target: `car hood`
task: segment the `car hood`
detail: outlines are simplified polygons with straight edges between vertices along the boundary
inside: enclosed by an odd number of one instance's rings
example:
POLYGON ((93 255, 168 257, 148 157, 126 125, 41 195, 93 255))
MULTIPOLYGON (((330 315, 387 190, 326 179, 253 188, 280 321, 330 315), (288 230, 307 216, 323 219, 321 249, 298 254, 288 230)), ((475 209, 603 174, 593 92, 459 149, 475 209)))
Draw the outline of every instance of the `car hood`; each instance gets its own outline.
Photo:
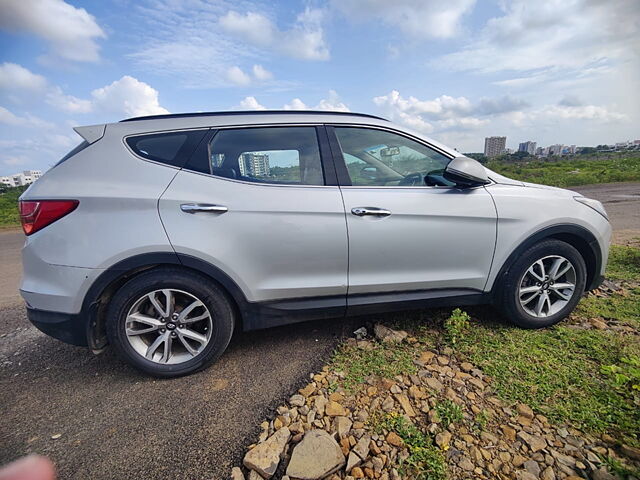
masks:
POLYGON ((511 179, 495 172, 485 167, 486 168, 488 177, 493 181, 498 184, 511 185, 538 189, 556 193, 558 194, 570 196, 582 196, 582 194, 562 188, 522 181, 511 179))

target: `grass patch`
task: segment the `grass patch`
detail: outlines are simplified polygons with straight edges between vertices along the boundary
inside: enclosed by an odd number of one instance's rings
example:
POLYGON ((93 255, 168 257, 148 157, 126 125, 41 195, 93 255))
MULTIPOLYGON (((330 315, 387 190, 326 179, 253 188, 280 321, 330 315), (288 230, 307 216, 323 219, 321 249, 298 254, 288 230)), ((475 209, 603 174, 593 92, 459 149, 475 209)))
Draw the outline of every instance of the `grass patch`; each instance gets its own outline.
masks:
POLYGON ((610 456, 602 457, 602 463, 606 465, 607 469, 611 472, 615 474, 620 478, 624 480, 627 480, 632 477, 636 478, 640 477, 640 469, 633 469, 628 467, 619 460, 610 456))
POLYGON ((445 480, 447 476, 446 462, 440 450, 435 446, 431 437, 421 431, 414 425, 407 421, 404 417, 397 414, 387 414, 374 419, 374 427, 377 433, 381 434, 385 431, 394 432, 402 438, 409 452, 409 457, 401 462, 399 466, 402 474, 408 478, 419 480, 445 480))
POLYGON ((416 353, 411 346, 404 344, 389 345, 378 343, 373 343, 370 349, 365 349, 352 345, 344 345, 335 352, 331 365, 331 370, 344 372, 345 376, 341 382, 344 388, 351 391, 358 385, 363 384, 368 376, 375 375, 391 379, 398 374, 413 374, 418 370, 413 361, 416 353))
POLYGON ((600 317, 621 322, 634 327, 640 327, 640 248, 611 245, 607 271, 607 278, 621 283, 626 287, 624 293, 615 293, 608 297, 598 297, 594 295, 590 295, 582 299, 573 315, 586 318, 596 318, 600 317))
POLYGON ((487 167, 507 177, 524 181, 560 187, 568 187, 589 184, 635 181, 640 181, 640 152, 624 152, 620 153, 587 155, 565 160, 550 161, 536 160, 517 162, 491 161, 487 163, 487 167))
POLYGON ((17 187, 13 188, 7 188, 2 192, 0 194, 0 227, 19 226, 20 224, 20 219, 18 209, 18 198, 24 191, 28 187, 17 187))
POLYGON ((640 430, 640 417, 638 405, 634 405, 632 393, 617 388, 611 376, 601 372, 602 366, 619 365, 624 358, 640 354, 640 346, 637 340, 626 340, 618 334, 593 330, 580 330, 562 326, 542 331, 531 331, 496 325, 478 325, 469 331, 464 343, 460 348, 470 359, 494 379, 493 385, 499 395, 510 401, 526 403, 555 422, 562 423, 567 422, 594 432, 610 431, 619 433, 637 441, 637 434, 640 430))
POLYGON ((625 246, 612 245, 610 250, 607 271, 607 278, 613 280, 622 280, 634 282, 640 282, 640 248, 629 247, 625 246))
MULTIPOLYGON (((440 310, 405 315, 394 322, 413 333, 421 344, 435 342, 447 347, 455 337, 456 354, 472 362, 493 378, 492 386, 498 395, 508 402, 525 402, 557 424, 569 424, 593 433, 607 432, 622 441, 636 446, 640 445, 640 336, 628 330, 602 330, 582 328, 575 320, 579 318, 604 318, 612 325, 630 326, 636 330, 640 325, 640 287, 634 287, 640 280, 640 248, 613 246, 611 252, 607 276, 626 287, 624 293, 603 297, 589 295, 581 301, 571 320, 552 328, 540 330, 524 330, 496 320, 493 310, 482 308, 474 309, 474 319, 470 322, 463 312, 456 309, 453 313, 440 310), (440 338, 433 340, 433 330, 425 331, 424 322, 426 317, 440 321, 443 328, 440 338)), ((457 421, 458 415, 443 402, 437 405, 438 414, 445 424, 457 421)), ((480 416, 475 420, 479 428, 483 428, 488 419, 480 416)))
POLYGON ((444 428, 448 428, 451 424, 461 422, 463 418, 463 414, 462 409, 459 405, 448 399, 445 399, 437 403, 435 409, 440 419, 443 424, 444 428))
MULTIPOLYGON (((499 395, 509 401, 526 403, 556 423, 568 423, 595 433, 607 431, 618 438, 635 445, 640 444, 640 336, 625 331, 582 329, 565 322, 553 328, 541 330, 524 330, 483 320, 465 331, 456 349, 494 378, 493 385, 499 395)), ((622 323, 637 328, 640 324, 640 287, 631 287, 623 294, 614 294, 608 297, 588 296, 582 299, 573 317, 604 318, 613 323, 622 323)), ((609 278, 631 285, 640 281, 640 248, 612 246, 607 274, 609 278)))

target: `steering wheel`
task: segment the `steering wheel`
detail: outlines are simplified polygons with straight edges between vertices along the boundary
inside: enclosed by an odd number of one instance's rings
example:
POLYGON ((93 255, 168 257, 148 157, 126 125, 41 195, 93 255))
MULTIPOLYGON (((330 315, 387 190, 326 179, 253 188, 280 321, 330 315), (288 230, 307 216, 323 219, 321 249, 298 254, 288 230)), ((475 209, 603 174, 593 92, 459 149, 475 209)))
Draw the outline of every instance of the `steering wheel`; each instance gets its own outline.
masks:
POLYGON ((420 186, 425 184, 425 178, 423 174, 419 172, 415 172, 407 175, 400 181, 398 183, 399 186, 413 186, 420 185, 420 186))

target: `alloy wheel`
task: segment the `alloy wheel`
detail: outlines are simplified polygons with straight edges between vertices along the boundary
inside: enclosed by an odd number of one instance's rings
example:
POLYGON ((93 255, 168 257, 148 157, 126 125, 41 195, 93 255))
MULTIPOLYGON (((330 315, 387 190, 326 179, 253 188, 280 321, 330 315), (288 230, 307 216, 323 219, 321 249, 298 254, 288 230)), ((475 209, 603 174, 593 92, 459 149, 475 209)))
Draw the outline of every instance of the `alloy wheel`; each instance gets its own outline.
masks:
POLYGON ((525 272, 520 280, 518 294, 521 307, 531 316, 541 318, 549 317, 559 312, 569 303, 575 291, 577 275, 574 266, 567 258, 557 255, 550 255, 542 258, 533 263, 525 272))
POLYGON ((177 289, 159 289, 146 294, 134 302, 126 317, 125 329, 128 342, 139 355, 153 362, 163 364, 179 364, 192 359, 203 351, 211 339, 213 324, 211 315, 204 303, 192 294, 177 289))

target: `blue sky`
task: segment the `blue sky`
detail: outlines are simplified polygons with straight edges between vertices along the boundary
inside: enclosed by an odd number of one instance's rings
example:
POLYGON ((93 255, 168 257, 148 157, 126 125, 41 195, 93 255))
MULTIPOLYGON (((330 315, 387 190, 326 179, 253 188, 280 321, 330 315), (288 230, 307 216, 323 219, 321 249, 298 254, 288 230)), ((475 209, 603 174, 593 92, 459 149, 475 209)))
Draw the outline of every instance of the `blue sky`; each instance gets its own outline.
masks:
POLYGON ((507 147, 517 148, 518 141, 533 140, 544 146, 555 143, 592 145, 640 138, 640 3, 636 0, 511 0, 345 0, 261 2, 257 1, 153 0, 127 1, 3 0, 0 4, 0 175, 27 169, 48 167, 79 141, 71 126, 110 122, 131 116, 171 112, 267 108, 347 110, 379 114, 465 152, 481 151, 486 135, 507 135, 507 147))

